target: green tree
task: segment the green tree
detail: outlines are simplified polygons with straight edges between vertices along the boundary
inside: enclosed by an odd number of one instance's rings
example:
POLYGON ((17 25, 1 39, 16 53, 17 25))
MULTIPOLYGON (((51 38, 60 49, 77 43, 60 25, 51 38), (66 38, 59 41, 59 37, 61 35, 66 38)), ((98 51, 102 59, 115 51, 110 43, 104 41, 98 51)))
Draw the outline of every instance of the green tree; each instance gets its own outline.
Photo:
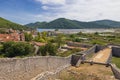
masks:
POLYGON ((64 40, 63 37, 65 37, 61 34, 59 34, 56 38, 56 42, 57 42, 59 49, 64 42, 64 40))
POLYGON ((50 43, 49 43, 44 46, 40 47, 39 51, 42 56, 51 55, 51 56, 55 56, 57 51, 57 47, 54 45, 50 43))
POLYGON ((45 46, 41 46, 39 50, 39 54, 43 55, 41 56, 46 56, 47 54, 46 47, 45 46))
POLYGON ((94 35, 99 35, 99 33, 97 32, 95 32, 94 35))
POLYGON ((34 49, 33 46, 27 43, 21 42, 5 42, 3 45, 3 52, 5 56, 6 57, 10 57, 21 56, 25 56, 33 52, 34 49))
POLYGON ((73 39, 74 42, 82 42, 82 39, 78 38, 73 39))
POLYGON ((31 33, 24 33, 25 37, 25 41, 32 41, 33 38, 31 33))
POLYGON ((39 33, 39 31, 37 35, 34 39, 34 41, 41 42, 47 42, 47 33, 45 32, 39 33))
POLYGON ((41 35, 42 33, 42 37, 47 43, 47 32, 42 32, 41 35))
POLYGON ((55 29, 55 31, 59 31, 59 29, 55 29))
POLYGON ((84 33, 81 32, 77 33, 77 35, 84 35, 82 34, 84 33))

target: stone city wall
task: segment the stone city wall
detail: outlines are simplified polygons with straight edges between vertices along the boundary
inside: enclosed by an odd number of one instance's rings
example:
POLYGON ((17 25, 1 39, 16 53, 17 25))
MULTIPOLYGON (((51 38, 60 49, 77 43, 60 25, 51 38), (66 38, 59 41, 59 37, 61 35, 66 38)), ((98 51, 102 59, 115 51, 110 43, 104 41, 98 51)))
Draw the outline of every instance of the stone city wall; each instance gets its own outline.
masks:
POLYGON ((38 57, 22 58, 13 58, 9 59, 11 58, 6 58, 0 59, 0 80, 29 80, 31 79, 37 75, 45 71, 51 71, 55 70, 59 67, 67 65, 69 65, 71 60, 71 56, 67 57, 63 58, 65 57, 61 57, 47 56, 44 57, 40 56, 42 57, 38 57))

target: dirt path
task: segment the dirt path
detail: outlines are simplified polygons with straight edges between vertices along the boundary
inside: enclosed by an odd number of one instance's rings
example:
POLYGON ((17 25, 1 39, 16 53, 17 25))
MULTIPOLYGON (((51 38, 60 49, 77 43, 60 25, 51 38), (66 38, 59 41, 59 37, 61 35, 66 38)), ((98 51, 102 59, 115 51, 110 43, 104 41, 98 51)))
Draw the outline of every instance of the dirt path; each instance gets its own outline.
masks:
POLYGON ((108 59, 110 54, 111 54, 111 50, 113 50, 111 48, 107 48, 103 50, 102 50, 95 54, 97 55, 93 56, 91 60, 94 62, 106 63, 107 59, 108 59))
POLYGON ((71 67, 66 70, 62 71, 59 75, 59 79, 62 80, 116 80, 114 77, 110 67, 106 67, 103 65, 99 65, 95 64, 91 66, 90 64, 86 63, 85 64, 81 64, 80 67, 76 68, 77 67, 71 67))

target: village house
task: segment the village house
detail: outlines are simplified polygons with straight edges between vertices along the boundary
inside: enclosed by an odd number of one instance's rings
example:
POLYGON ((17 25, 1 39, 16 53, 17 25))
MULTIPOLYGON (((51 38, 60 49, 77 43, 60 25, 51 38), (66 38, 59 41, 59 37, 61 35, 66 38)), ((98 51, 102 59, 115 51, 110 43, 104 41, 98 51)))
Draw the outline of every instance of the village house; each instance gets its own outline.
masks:
POLYGON ((12 30, 10 33, 6 34, 0 34, 0 42, 15 41, 25 41, 24 34, 16 31, 17 30, 12 30))

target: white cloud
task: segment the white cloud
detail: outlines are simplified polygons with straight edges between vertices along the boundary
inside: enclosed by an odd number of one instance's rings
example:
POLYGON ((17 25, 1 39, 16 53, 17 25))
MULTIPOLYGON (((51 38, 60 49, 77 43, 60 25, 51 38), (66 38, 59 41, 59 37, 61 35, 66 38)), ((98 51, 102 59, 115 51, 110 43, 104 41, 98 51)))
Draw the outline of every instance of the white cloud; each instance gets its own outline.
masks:
POLYGON ((102 19, 106 19, 119 20, 120 22, 120 0, 36 0, 42 3, 43 4, 42 9, 47 10, 49 11, 45 12, 41 13, 43 14, 39 14, 42 16, 35 16, 37 17, 41 19, 41 20, 45 20, 46 19, 48 21, 58 18, 63 17, 70 19, 73 19, 85 21, 97 20, 102 19), (65 5, 58 6, 54 6, 55 5, 61 5, 59 4, 63 4, 65 5), (54 5, 52 6, 49 5, 54 5))
POLYGON ((35 0, 42 3, 43 4, 47 4, 51 5, 52 4, 57 5, 61 4, 59 5, 64 4, 65 4, 65 0, 35 0))
POLYGON ((50 8, 47 6, 42 6, 41 8, 45 10, 48 10, 50 8))

